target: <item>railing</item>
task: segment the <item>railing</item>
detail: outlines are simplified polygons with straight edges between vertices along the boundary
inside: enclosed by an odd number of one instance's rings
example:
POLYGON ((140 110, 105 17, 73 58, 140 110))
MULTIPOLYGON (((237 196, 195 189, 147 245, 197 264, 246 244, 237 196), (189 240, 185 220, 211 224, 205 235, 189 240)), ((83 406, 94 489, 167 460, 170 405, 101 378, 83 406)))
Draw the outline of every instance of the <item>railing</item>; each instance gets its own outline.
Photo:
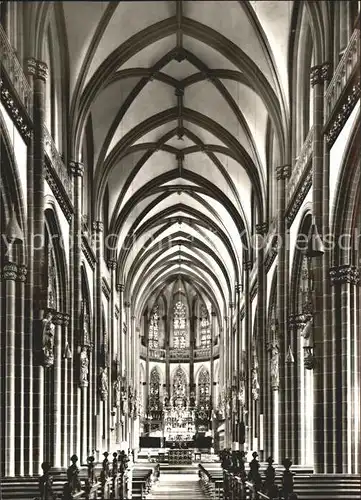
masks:
POLYGON ((31 89, 15 52, 11 45, 5 32, 2 26, 0 24, 0 60, 3 67, 6 72, 8 77, 15 89, 20 99, 28 113, 31 117, 32 112, 31 107, 31 89))
POLYGON ((359 63, 360 43, 360 30, 356 29, 352 35, 343 55, 334 73, 334 75, 327 89, 325 99, 326 97, 326 105, 324 121, 327 123, 331 115, 337 104, 337 102, 340 97, 356 67, 359 63))
POLYGON ((180 349, 172 348, 174 349, 170 349, 169 353, 170 359, 184 359, 186 360, 190 358, 190 350, 186 348, 182 349, 180 349))
MULTIPOLYGON (((170 360, 189 360, 190 356, 190 348, 180 349, 173 348, 169 350, 169 356, 170 360)), ((153 360, 165 360, 166 354, 166 349, 157 348, 159 349, 149 349, 149 358, 153 360)), ((210 359, 211 355, 211 348, 198 348, 194 350, 194 359, 210 359)), ((141 344, 140 349, 140 356, 146 359, 147 353, 147 347, 141 344)), ((213 346, 213 356, 219 356, 219 345, 213 346)))
POLYGON ((44 126, 44 139, 45 151, 49 159, 53 169, 57 176, 70 200, 72 201, 72 181, 70 177, 67 169, 56 147, 52 137, 45 125, 44 126))
POLYGON ((210 358, 211 356, 211 348, 197 348, 199 349, 195 349, 194 354, 195 359, 204 358, 210 358))
POLYGON ((303 175, 310 159, 312 155, 313 149, 313 143, 314 127, 312 126, 309 131, 298 158, 292 170, 291 176, 288 183, 288 190, 287 195, 288 201, 291 199, 296 189, 300 179, 303 175))
POLYGON ((149 349, 149 355, 150 359, 160 360, 165 359, 165 355, 166 353, 165 349, 149 349))

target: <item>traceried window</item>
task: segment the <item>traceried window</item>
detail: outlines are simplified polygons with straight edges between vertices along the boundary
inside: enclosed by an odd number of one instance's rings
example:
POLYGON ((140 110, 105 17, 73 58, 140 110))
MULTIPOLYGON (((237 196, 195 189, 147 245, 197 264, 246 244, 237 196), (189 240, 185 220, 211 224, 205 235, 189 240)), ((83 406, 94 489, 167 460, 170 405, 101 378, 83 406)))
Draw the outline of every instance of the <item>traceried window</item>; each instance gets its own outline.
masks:
POLYGON ((151 412, 160 410, 160 376, 158 371, 156 367, 154 367, 151 372, 150 377, 150 384, 149 405, 149 409, 151 412))
POLYGON ((199 375, 198 382, 198 395, 199 405, 200 409, 205 410, 209 410, 210 398, 210 376, 208 370, 203 367, 199 375))
POLYGON ((178 348, 182 349, 186 347, 187 342, 186 321, 186 307, 182 302, 178 301, 174 307, 174 323, 173 340, 173 344, 174 348, 178 348))
POLYGON ((208 314, 207 310, 205 306, 201 306, 201 313, 200 334, 200 339, 201 347, 210 347, 211 345, 211 334, 210 323, 208 314))
POLYGON ((153 310, 150 319, 149 330, 149 334, 148 338, 149 342, 149 348, 153 349, 157 349, 159 346, 159 307, 158 305, 153 308, 153 310))
POLYGON ((182 368, 179 366, 176 371, 173 378, 173 400, 175 406, 184 406, 186 401, 186 394, 187 380, 186 375, 182 368))

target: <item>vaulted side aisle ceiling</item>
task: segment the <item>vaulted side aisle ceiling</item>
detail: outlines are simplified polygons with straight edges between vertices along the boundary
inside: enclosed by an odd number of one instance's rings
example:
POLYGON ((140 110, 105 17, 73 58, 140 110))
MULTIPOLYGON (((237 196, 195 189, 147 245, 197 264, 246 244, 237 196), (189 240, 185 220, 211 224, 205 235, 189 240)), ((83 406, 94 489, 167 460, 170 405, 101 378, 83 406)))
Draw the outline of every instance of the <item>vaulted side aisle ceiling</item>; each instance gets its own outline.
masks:
POLYGON ((287 162, 289 105, 287 48, 293 2, 273 1, 189 1, 123 2, 61 2, 69 55, 69 88, 72 153, 76 155, 91 138, 93 152, 91 160, 94 172, 95 214, 99 217, 106 202, 109 222, 108 233, 117 233, 118 283, 127 283, 127 290, 135 302, 135 311, 141 311, 150 294, 181 276, 186 277, 212 303, 225 310, 234 295, 235 286, 241 279, 243 254, 254 231, 254 223, 264 220, 266 208, 267 179, 271 164, 287 162))

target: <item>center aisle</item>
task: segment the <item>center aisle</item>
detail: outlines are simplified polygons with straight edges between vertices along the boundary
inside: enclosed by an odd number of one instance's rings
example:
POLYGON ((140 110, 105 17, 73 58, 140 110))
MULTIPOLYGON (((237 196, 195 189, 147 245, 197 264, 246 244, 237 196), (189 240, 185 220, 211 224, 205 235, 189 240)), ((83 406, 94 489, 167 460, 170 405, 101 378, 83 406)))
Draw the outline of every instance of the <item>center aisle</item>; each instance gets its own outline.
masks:
POLYGON ((204 499, 209 498, 204 495, 201 489, 198 476, 197 469, 189 467, 183 469, 180 467, 167 467, 165 468, 161 468, 159 480, 153 487, 147 499, 157 500, 158 499, 191 500, 204 499))

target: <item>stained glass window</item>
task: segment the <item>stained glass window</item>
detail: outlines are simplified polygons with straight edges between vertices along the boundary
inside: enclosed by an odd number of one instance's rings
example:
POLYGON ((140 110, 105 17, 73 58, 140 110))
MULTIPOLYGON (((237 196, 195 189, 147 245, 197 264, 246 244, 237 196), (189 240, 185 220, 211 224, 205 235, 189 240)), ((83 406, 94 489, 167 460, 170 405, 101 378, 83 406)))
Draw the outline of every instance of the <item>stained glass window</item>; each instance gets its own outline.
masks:
POLYGON ((158 305, 153 308, 153 310, 150 319, 149 330, 149 334, 148 338, 149 342, 149 348, 153 349, 157 349, 159 346, 159 335, 158 337, 159 331, 159 307, 158 305))
POLYGON ((205 306, 201 306, 201 316, 200 335, 201 347, 210 347, 211 345, 211 334, 210 323, 208 314, 207 310, 205 306))
POLYGON ((154 367, 151 372, 150 377, 150 384, 149 405, 149 409, 151 412, 158 411, 160 408, 160 376, 158 371, 156 367, 154 367))
POLYGON ((184 406, 186 399, 186 392, 187 380, 186 375, 182 368, 179 366, 176 371, 173 378, 173 398, 175 406, 184 406))
POLYGON ((208 370, 203 367, 199 375, 198 382, 198 394, 199 406, 201 410, 208 410, 210 402, 210 376, 208 370))
POLYGON ((173 344, 174 348, 180 348, 182 349, 186 347, 187 339, 186 340, 187 335, 186 328, 186 307, 182 302, 178 301, 174 307, 174 325, 173 340, 173 344))

